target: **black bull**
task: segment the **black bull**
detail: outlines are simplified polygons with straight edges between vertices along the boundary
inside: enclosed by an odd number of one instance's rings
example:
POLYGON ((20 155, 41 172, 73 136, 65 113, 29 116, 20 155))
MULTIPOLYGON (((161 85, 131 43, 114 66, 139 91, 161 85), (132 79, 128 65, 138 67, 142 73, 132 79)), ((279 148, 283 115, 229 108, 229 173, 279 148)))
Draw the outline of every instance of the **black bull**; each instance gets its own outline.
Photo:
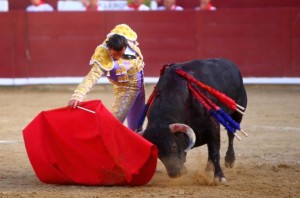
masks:
MULTIPOLYGON (((209 113, 205 108, 191 93, 188 88, 186 79, 177 74, 175 70, 180 69, 188 73, 201 82, 225 94, 231 98, 238 104, 244 107, 247 105, 247 97, 242 78, 239 69, 231 61, 224 59, 211 59, 207 60, 194 60, 189 62, 173 64, 167 67, 161 76, 154 90, 154 99, 149 108, 147 115, 148 123, 144 132, 143 136, 158 147, 159 153, 159 158, 165 166, 170 177, 176 177, 180 175, 184 172, 185 168, 184 164, 186 160, 186 148, 189 147, 189 137, 183 132, 171 130, 170 126, 175 123, 181 123, 187 125, 194 131, 196 138, 195 144, 192 147, 196 147, 207 144, 208 149, 208 164, 213 165, 215 179, 221 182, 226 181, 226 179, 220 165, 220 125, 209 113)), ((235 159, 233 144, 234 134, 227 132, 229 141, 228 147, 225 158, 225 163, 226 167, 233 167, 235 159)), ((202 90, 204 94, 233 118, 236 122, 240 123, 242 119, 241 114, 226 107, 215 98, 202 90)))

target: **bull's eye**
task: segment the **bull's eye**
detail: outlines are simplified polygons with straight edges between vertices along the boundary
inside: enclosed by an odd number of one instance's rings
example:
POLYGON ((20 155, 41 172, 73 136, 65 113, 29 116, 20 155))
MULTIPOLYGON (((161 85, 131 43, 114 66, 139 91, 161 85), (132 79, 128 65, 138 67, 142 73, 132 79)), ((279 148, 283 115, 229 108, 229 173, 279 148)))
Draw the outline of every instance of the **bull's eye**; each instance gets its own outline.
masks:
POLYGON ((177 144, 175 143, 173 143, 171 150, 172 148, 172 152, 176 152, 177 150, 177 144))

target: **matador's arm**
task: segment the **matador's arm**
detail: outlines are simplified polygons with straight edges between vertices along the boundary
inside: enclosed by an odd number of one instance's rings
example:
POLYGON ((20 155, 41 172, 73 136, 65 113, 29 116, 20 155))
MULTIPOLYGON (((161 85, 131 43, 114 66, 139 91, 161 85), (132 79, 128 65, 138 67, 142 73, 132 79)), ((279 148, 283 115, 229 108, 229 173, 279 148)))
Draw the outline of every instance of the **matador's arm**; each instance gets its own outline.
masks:
POLYGON ((84 99, 84 98, 89 92, 93 86, 97 83, 99 79, 103 74, 104 73, 99 66, 95 63, 94 63, 90 71, 84 78, 80 84, 78 85, 73 94, 71 100, 74 99, 81 101, 84 99))

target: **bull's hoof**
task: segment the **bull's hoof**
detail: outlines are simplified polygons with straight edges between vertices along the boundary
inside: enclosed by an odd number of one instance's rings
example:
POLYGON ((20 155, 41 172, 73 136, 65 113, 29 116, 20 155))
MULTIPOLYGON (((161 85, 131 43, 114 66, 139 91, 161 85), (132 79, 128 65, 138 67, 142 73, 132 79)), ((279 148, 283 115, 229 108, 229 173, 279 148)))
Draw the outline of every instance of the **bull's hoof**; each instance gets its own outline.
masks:
POLYGON ((235 163, 233 160, 233 162, 229 162, 225 161, 225 167, 228 168, 233 168, 235 163))
POLYGON ((234 156, 230 156, 230 157, 226 155, 225 160, 225 167, 228 168, 233 168, 234 166, 235 161, 235 157, 234 156))
POLYGON ((227 184, 227 181, 225 177, 215 177, 214 181, 216 185, 217 184, 227 184))

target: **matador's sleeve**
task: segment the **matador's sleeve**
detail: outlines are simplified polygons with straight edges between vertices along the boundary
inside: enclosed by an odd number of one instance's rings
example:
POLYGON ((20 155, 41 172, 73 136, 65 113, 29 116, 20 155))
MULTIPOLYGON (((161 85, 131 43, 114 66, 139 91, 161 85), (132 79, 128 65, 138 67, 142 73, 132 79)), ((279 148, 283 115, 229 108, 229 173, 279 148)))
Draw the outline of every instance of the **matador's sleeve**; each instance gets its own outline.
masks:
POLYGON ((90 71, 84 78, 80 84, 78 85, 73 94, 71 99, 75 99, 81 101, 84 99, 84 98, 89 92, 93 86, 97 83, 99 79, 103 74, 104 73, 99 66, 95 63, 94 63, 90 71))

